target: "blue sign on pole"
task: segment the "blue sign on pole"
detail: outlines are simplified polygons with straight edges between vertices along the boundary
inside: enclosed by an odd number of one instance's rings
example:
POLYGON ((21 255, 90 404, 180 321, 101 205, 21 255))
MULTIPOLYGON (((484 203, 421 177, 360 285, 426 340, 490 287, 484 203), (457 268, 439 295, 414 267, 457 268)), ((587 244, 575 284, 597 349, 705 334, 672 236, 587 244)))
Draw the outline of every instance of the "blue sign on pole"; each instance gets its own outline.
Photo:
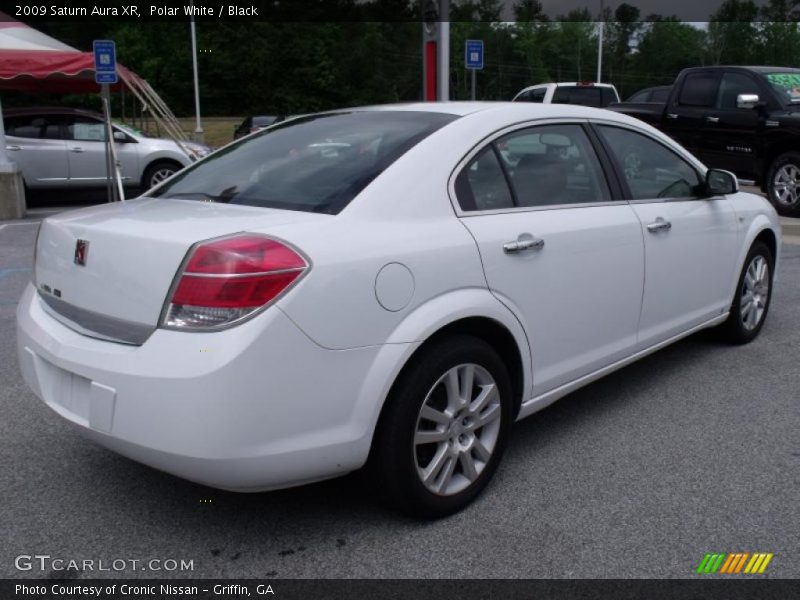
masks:
POLYGON ((465 65, 467 69, 480 70, 484 69, 484 42, 481 40, 466 40, 465 45, 465 65))
POLYGON ((95 78, 96 82, 100 84, 116 84, 118 80, 116 68, 116 54, 114 41, 110 40, 94 40, 93 45, 94 54, 95 78))

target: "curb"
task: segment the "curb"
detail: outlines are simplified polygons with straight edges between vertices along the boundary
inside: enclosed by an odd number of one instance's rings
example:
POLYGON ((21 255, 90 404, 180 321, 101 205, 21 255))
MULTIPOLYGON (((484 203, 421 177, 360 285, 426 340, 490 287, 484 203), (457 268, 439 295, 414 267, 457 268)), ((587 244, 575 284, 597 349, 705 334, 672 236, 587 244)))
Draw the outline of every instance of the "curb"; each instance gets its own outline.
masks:
POLYGON ((800 236, 800 219, 796 218, 781 217, 780 220, 783 236, 800 236))

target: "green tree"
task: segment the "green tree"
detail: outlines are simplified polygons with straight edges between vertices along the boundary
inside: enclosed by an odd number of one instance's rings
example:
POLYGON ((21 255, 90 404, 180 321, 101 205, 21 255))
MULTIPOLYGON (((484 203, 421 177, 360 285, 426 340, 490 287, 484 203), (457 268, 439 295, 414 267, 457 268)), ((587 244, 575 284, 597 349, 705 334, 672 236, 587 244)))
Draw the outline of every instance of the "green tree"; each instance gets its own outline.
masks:
POLYGON ((704 31, 682 22, 673 17, 665 19, 661 18, 647 25, 640 37, 636 52, 633 57, 627 92, 635 91, 632 87, 640 88, 672 83, 677 73, 684 68, 703 64, 706 35, 704 31))
POLYGON ((758 15, 758 8, 752 0, 726 0, 712 16, 708 28, 707 56, 710 64, 753 64, 758 53, 758 32, 755 21, 758 15))

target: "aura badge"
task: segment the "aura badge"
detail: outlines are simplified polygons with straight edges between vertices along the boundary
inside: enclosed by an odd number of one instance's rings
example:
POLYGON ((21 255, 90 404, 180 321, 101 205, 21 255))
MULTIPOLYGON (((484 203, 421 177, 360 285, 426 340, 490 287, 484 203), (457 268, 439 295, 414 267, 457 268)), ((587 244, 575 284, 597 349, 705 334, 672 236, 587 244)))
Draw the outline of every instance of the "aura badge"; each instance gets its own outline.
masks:
POLYGON ((81 239, 78 239, 76 243, 74 257, 74 264, 81 266, 85 266, 88 258, 89 241, 81 239))
POLYGON ((740 552, 736 553, 706 553, 699 566, 695 569, 697 574, 727 574, 731 575, 740 574, 763 574, 773 557, 773 553, 757 553, 740 552))

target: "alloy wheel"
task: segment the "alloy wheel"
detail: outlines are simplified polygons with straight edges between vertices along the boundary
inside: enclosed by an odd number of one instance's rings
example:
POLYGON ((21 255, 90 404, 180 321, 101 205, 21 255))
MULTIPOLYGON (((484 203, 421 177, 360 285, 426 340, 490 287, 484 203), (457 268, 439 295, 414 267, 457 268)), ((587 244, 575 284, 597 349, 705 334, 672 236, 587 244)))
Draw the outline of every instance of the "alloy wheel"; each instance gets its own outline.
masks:
POLYGON ((767 305, 770 285, 769 274, 769 265, 763 256, 757 255, 751 261, 747 268, 742 287, 740 302, 740 313, 743 326, 750 332, 757 327, 762 319, 767 305))
POLYGON ((459 493, 476 481, 491 459, 499 438, 502 410, 500 395, 495 380, 487 370, 477 364, 467 363, 452 367, 434 383, 423 402, 417 419, 413 450, 417 473, 424 486, 430 491, 441 496, 449 496, 459 493))
POLYGON ((171 168, 164 167, 156 170, 153 172, 150 178, 150 188, 160 183, 168 178, 174 174, 175 170, 171 168))
POLYGON ((773 178, 773 195, 776 202, 784 206, 796 206, 800 200, 800 168, 793 164, 785 164, 777 170, 773 178))

